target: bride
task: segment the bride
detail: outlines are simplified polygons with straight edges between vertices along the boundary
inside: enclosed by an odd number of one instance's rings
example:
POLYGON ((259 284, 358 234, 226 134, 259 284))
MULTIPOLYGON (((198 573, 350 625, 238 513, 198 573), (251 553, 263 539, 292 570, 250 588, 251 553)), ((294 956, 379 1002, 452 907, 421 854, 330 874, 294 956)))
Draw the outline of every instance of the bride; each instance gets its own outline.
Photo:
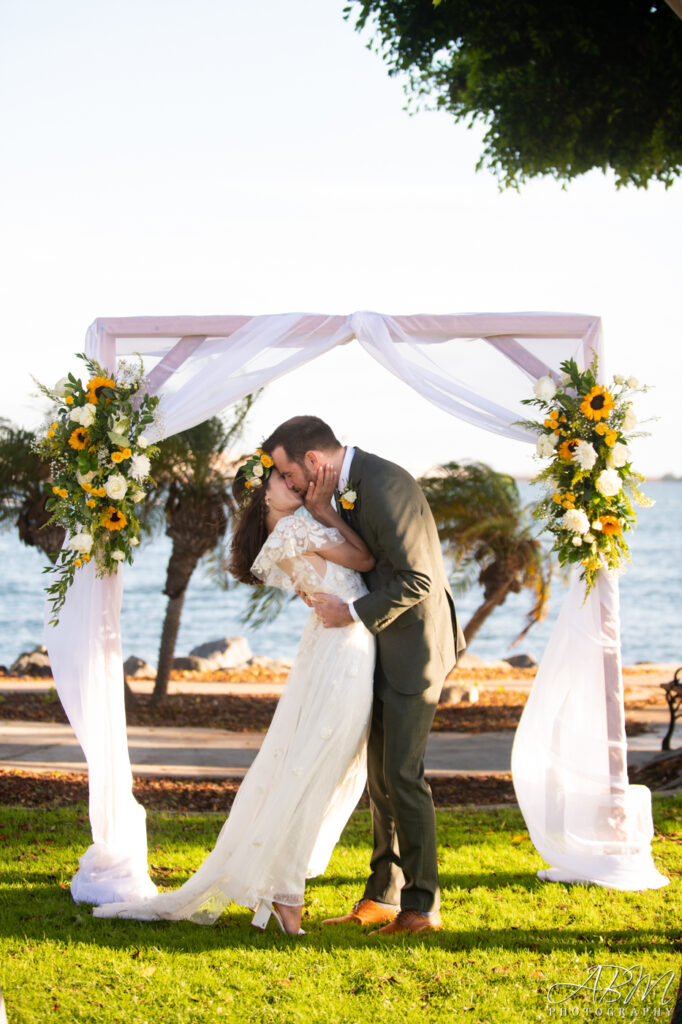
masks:
MULTIPOLYGON (((372 703, 375 641, 362 622, 338 629, 326 629, 313 611, 305 624, 298 653, 263 745, 244 779, 214 848, 195 873, 179 888, 136 903, 108 903, 94 909, 95 917, 118 917, 145 920, 189 920, 204 924, 212 924, 230 902, 254 909, 253 925, 264 928, 272 914, 283 931, 299 934, 306 878, 323 872, 347 820, 363 792, 366 773, 366 743, 372 703)), ((242 582, 274 586, 308 595, 325 592, 352 601, 367 592, 359 573, 372 569, 375 560, 361 538, 338 516, 333 527, 320 525, 303 507, 303 498, 288 488, 267 455, 258 451, 240 468, 233 488, 241 510, 232 540, 229 570, 242 582)), ((335 481, 331 467, 323 467, 304 500, 330 503, 335 481)))

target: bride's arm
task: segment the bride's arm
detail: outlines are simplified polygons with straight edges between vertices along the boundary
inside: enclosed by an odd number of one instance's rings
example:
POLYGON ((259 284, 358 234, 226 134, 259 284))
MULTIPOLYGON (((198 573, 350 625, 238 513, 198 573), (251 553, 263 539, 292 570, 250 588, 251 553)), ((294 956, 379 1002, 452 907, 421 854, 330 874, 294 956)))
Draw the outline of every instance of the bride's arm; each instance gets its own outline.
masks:
POLYGON ((324 525, 335 528, 344 538, 344 543, 331 547, 318 550, 314 553, 327 560, 361 572, 368 572, 374 567, 376 560, 362 538, 347 524, 333 507, 331 501, 337 481, 336 475, 330 465, 319 468, 316 481, 309 484, 305 500, 306 507, 316 519, 324 525))

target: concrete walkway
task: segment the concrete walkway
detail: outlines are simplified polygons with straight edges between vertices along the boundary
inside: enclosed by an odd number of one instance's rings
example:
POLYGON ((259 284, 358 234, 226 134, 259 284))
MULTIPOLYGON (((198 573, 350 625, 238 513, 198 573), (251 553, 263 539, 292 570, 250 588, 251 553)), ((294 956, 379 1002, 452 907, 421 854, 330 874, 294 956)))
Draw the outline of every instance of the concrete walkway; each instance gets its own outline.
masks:
MULTIPOLYGON (((212 779, 243 776, 256 755, 265 734, 232 732, 220 729, 130 726, 127 732, 133 773, 146 776, 212 779)), ((70 726, 56 723, 2 722, 0 726, 0 768, 33 771, 86 771, 84 756, 70 726)), ((431 775, 503 773, 510 770, 510 758, 514 732, 507 730, 487 733, 432 733, 427 747, 426 770, 431 775)), ((629 718, 647 723, 652 731, 628 739, 628 765, 633 766, 645 763, 661 753, 661 741, 667 727, 668 713, 665 707, 627 713, 629 718)), ((682 725, 678 725, 672 746, 678 750, 682 745, 682 725)))

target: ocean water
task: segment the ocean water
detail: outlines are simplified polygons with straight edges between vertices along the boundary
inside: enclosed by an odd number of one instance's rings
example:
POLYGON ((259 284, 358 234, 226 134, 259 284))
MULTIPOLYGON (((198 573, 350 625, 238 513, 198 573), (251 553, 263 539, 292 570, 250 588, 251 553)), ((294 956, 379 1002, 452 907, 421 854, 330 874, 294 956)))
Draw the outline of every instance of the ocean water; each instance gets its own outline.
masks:
MULTIPOLYGON (((623 663, 650 661, 682 663, 682 482, 650 483, 644 490, 657 502, 652 509, 640 511, 639 528, 629 535, 633 563, 620 580, 623 663)), ((183 655, 199 643, 227 636, 246 636, 255 655, 294 657, 308 609, 297 599, 286 605, 284 611, 270 624, 258 629, 244 627, 242 620, 248 588, 239 585, 229 591, 220 590, 200 564, 188 588, 176 652, 183 655)), ((42 642, 44 563, 42 554, 21 544, 13 531, 0 532, 0 556, 3 569, 0 610, 0 664, 9 666, 21 652, 42 642)), ((162 592, 170 549, 170 541, 163 535, 142 545, 133 566, 125 566, 122 626, 124 658, 133 653, 155 664, 166 600, 162 592)), ((531 595, 512 595, 488 620, 471 645, 470 652, 488 660, 526 651, 539 661, 562 602, 563 586, 556 580, 549 615, 541 625, 533 628, 516 649, 508 646, 522 628, 531 595)), ((478 588, 456 596, 458 614, 463 625, 481 600, 478 588)), ((524 483, 521 487, 524 500, 536 499, 538 489, 524 483)))

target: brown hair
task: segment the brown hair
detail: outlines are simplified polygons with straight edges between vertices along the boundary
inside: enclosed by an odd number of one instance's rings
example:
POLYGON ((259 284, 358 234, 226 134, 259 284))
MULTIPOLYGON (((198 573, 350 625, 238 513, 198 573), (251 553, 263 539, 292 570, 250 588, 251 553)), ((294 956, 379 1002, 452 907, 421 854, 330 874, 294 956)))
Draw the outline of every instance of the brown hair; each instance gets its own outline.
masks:
POLYGON ((235 499, 240 504, 246 501, 237 517, 231 540, 228 570, 238 581, 253 585, 262 585, 263 581, 251 574, 251 566, 266 540, 268 535, 265 521, 267 509, 265 498, 266 486, 262 486, 255 489, 247 489, 245 476, 241 467, 236 476, 232 488, 235 499))
POLYGON ((300 465, 304 463, 305 453, 312 450, 329 451, 342 447, 329 426, 321 418, 305 415, 294 417, 286 421, 276 428, 273 432, 262 444, 263 449, 270 454, 277 447, 281 446, 284 450, 288 459, 300 465))

